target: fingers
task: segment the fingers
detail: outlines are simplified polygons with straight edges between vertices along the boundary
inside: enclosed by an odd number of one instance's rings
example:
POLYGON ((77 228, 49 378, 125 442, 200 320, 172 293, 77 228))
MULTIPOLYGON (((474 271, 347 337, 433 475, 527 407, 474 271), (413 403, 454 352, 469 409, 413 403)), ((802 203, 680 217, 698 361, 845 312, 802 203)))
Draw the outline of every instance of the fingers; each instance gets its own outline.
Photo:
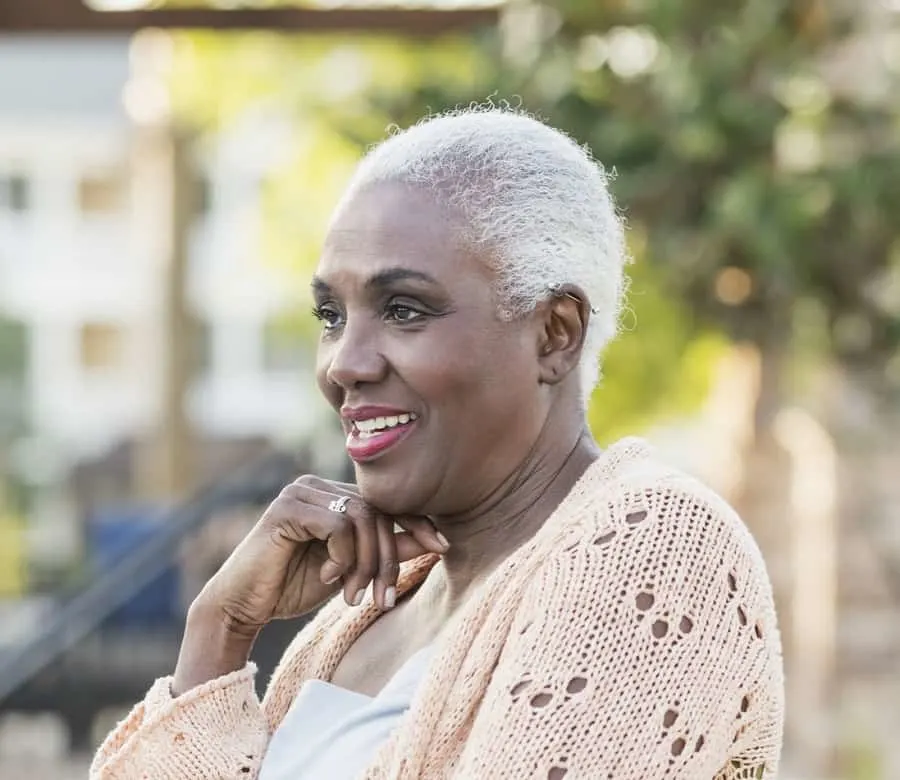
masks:
MULTIPOLYGON (((446 538, 438 531, 427 517, 407 515, 393 518, 393 521, 412 534, 422 544, 426 551, 441 554, 445 553, 449 548, 449 544, 446 538)), ((350 496, 362 503, 356 484, 330 481, 315 476, 306 476, 297 481, 303 482, 323 493, 331 496, 344 495, 350 496)))
POLYGON ((415 537, 405 531, 393 534, 397 550, 397 559, 399 563, 409 561, 431 552, 431 551, 421 545, 415 537))
POLYGON ((400 518, 390 518, 378 513, 363 501, 353 485, 332 482, 311 476, 304 476, 285 488, 281 497, 295 505, 280 513, 294 516, 283 520, 298 542, 315 540, 325 546, 328 558, 319 566, 318 577, 324 585, 336 585, 340 580, 345 602, 354 607, 362 602, 367 588, 372 582, 374 602, 382 609, 391 609, 396 602, 396 586, 400 563, 428 553, 444 554, 449 547, 447 541, 434 527, 429 518, 408 516, 400 518), (335 511, 329 507, 335 498, 348 497, 343 513, 335 511), (395 533, 394 521, 405 531, 395 533))
POLYGON ((313 475, 307 475, 298 479, 295 484, 301 483, 308 486, 323 492, 338 495, 343 495, 359 497, 358 487, 354 484, 327 480, 313 475))
POLYGON ((341 492, 350 495, 358 496, 359 494, 357 485, 352 483, 347 483, 334 481, 328 483, 332 488, 336 488, 341 492))
POLYGON ((393 521, 381 515, 376 522, 376 530, 378 546, 379 571, 373 584, 373 593, 376 603, 383 610, 392 609, 396 603, 396 585, 399 572, 399 559, 393 521))
POLYGON ((449 541, 438 531, 427 517, 403 516, 394 519, 395 523, 412 535, 425 551, 441 554, 445 553, 449 548, 449 541))
POLYGON ((324 584, 330 584, 335 582, 356 564, 356 537, 350 505, 345 513, 339 513, 327 508, 331 501, 339 496, 304 485, 295 483, 281 491, 286 504, 281 514, 286 516, 280 519, 296 531, 298 537, 296 541, 306 541, 315 539, 326 544, 330 561, 333 565, 327 575, 322 577, 324 584))
POLYGON ((357 500, 351 500, 347 512, 353 524, 355 535, 356 561, 349 573, 344 576, 344 599, 350 606, 358 606, 362 602, 367 586, 374 580, 379 569, 379 546, 376 529, 376 521, 374 512, 357 500), (354 505, 352 511, 350 505, 354 505))

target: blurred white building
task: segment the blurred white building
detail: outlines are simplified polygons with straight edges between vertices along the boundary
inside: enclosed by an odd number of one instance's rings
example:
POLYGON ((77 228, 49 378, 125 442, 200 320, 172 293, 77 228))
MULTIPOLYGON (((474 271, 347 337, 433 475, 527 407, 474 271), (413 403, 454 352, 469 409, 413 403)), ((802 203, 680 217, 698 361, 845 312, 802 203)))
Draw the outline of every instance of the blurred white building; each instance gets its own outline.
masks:
MULTIPOLYGON (((123 94, 130 77, 130 43, 126 37, 34 38, 0 36, 0 317, 25 324, 25 415, 34 440, 17 455, 34 469, 63 470, 78 458, 98 454, 114 443, 156 425, 159 413, 159 352, 152 343, 160 311, 162 272, 146 243, 146 224, 133 167, 136 131, 124 108, 123 94)), ((191 235, 189 286, 191 305, 200 325, 200 368, 190 394, 190 415, 199 433, 217 436, 298 436, 315 423, 314 385, 309 374, 310 356, 285 337, 277 322, 294 303, 290 285, 260 258, 260 183, 277 160, 277 148, 242 141, 257 137, 256 128, 235 129, 198 158, 203 195, 191 235)))

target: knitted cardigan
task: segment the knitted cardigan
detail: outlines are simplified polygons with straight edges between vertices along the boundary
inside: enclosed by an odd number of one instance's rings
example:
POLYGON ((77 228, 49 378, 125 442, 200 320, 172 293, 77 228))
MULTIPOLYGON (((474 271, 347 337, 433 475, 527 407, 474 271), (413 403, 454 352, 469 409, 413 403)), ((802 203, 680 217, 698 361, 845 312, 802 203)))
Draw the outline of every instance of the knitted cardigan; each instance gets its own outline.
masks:
MULTIPOLYGON (((497 569, 463 608, 453 632, 440 646, 406 716, 364 774, 366 780, 460 779, 619 780, 731 780, 775 776, 779 759, 784 711, 781 651, 770 585, 759 550, 734 511, 719 497, 693 479, 656 461, 645 442, 629 438, 608 449, 585 473, 540 530, 497 569)), ((171 698, 169 678, 160 679, 101 745, 90 770, 91 780, 254 780, 267 746, 305 679, 329 680, 348 648, 380 614, 369 598, 361 608, 348 608, 336 597, 289 645, 260 704, 254 691, 254 664, 171 698)), ((403 568, 397 591, 402 594, 422 582, 438 559, 426 555, 403 568)))

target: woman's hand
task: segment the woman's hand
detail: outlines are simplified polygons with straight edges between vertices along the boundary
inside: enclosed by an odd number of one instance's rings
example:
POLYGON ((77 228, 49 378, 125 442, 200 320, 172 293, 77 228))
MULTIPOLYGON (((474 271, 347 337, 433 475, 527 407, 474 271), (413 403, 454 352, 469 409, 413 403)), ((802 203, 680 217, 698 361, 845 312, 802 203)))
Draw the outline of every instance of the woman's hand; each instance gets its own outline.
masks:
POLYGON ((297 617, 314 609, 340 590, 349 605, 358 605, 371 582, 376 604, 383 609, 394 607, 399 564, 424 554, 445 552, 448 544, 425 517, 386 518, 364 503, 353 486, 305 475, 284 488, 219 570, 204 586, 191 608, 173 687, 179 693, 201 682, 243 666, 258 632, 271 620, 297 617))

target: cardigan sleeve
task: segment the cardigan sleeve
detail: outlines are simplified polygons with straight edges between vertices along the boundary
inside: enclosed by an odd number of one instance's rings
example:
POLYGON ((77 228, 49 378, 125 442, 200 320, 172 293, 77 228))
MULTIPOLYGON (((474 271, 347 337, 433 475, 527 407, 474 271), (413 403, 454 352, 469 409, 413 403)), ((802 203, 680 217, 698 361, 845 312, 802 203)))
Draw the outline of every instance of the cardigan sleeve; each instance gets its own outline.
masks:
POLYGON ((726 503, 701 486, 684 480, 677 484, 630 489, 599 509, 573 539, 561 542, 559 554, 545 562, 523 598, 453 777, 534 778, 541 780, 643 780, 666 777, 670 780, 734 780, 775 776, 781 744, 783 705, 781 653, 770 586, 759 551, 743 524, 726 503))
POLYGON ((107 737, 96 754, 90 769, 90 780, 250 780, 257 777, 269 737, 267 724, 254 689, 255 666, 251 663, 243 669, 210 681, 176 698, 170 694, 171 677, 160 678, 152 686, 145 697, 107 737))
POLYGON ((160 678, 153 684, 142 702, 136 705, 105 739, 95 756, 90 771, 89 780, 254 780, 258 776, 271 734, 277 729, 304 679, 327 673, 340 657, 343 645, 327 639, 335 632, 340 633, 340 619, 349 612, 339 597, 335 597, 302 628, 286 650, 267 688, 263 704, 257 697, 254 682, 256 667, 252 662, 242 669, 207 682, 176 698, 171 695, 172 677, 160 678))

